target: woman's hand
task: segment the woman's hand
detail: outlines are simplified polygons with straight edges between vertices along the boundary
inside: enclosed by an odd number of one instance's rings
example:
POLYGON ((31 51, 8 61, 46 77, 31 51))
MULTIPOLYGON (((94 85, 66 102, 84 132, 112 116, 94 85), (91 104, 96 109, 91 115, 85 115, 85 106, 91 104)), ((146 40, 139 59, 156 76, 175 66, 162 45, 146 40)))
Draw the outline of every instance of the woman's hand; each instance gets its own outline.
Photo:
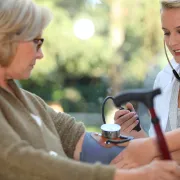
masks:
POLYGON ((176 162, 174 161, 153 161, 153 162, 145 166, 139 168, 139 171, 141 171, 145 180, 179 180, 180 178, 180 168, 176 162))
POLYGON ((138 115, 137 114, 134 109, 133 105, 131 103, 127 103, 126 106, 127 109, 120 110, 116 111, 114 117, 114 121, 115 123, 120 125, 121 127, 121 134, 129 136, 134 136, 132 137, 138 138, 147 137, 147 135, 141 127, 141 129, 138 133, 136 130, 132 130, 135 128, 133 127, 136 127, 139 122, 139 120, 137 120, 138 115))
POLYGON ((180 168, 178 164, 174 161, 154 161, 148 165, 144 166, 145 167, 140 167, 139 170, 143 172, 141 173, 144 173, 144 179, 147 180, 179 180, 180 178, 180 168))
POLYGON ((127 169, 136 167, 150 163, 157 155, 158 150, 156 145, 154 141, 150 138, 139 138, 141 139, 136 139, 129 142, 128 146, 117 156, 112 160, 110 164, 114 164, 117 168, 127 168, 127 169))
POLYGON ((132 180, 130 179, 137 180, 179 180, 180 178, 180 168, 176 162, 174 161, 153 161, 153 162, 147 165, 129 170, 125 170, 121 169, 116 171, 114 180, 121 180, 119 179, 128 180, 132 180))

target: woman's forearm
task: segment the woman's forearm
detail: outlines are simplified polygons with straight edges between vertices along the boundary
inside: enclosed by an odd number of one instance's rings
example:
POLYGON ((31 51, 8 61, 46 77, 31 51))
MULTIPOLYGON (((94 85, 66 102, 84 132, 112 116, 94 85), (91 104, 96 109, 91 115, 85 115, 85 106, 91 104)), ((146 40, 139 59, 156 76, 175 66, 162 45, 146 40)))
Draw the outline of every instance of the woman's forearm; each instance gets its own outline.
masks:
POLYGON ((176 150, 178 151, 171 152, 172 159, 175 160, 180 166, 180 150, 176 150))
MULTIPOLYGON (((168 146, 170 152, 179 151, 180 151, 180 143, 179 139, 180 135, 180 129, 176 129, 176 130, 171 131, 164 134, 164 136, 168 146)), ((160 154, 160 152, 157 145, 157 141, 156 137, 152 137, 149 139, 149 143, 152 144, 153 144, 154 148, 154 150, 155 156, 159 156, 160 154)))
MULTIPOLYGON (((176 150, 178 151, 171 152, 171 156, 174 161, 176 161, 180 166, 180 150, 176 150)), ((159 157, 156 157, 152 160, 158 160, 162 159, 161 156, 157 156, 159 157)))
POLYGON ((169 132, 167 132, 165 137, 170 151, 175 151, 180 150, 180 143, 179 139, 180 135, 180 128, 177 129, 169 132))

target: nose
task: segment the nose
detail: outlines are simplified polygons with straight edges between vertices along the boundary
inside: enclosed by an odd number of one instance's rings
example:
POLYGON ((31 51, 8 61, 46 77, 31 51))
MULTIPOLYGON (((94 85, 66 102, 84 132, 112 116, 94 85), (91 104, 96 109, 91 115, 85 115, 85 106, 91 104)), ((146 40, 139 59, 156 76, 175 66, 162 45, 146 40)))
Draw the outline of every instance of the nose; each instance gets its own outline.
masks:
POLYGON ((40 48, 37 52, 36 57, 36 59, 41 59, 45 56, 44 55, 41 49, 40 48))

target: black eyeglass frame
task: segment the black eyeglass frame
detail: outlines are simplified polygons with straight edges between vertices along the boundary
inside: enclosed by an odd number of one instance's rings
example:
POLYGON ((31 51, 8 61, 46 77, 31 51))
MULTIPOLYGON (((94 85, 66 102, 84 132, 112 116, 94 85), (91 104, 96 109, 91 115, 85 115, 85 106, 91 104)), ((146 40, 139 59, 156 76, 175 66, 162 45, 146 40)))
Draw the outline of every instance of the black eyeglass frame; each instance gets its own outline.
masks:
POLYGON ((34 41, 33 42, 37 45, 37 51, 39 51, 39 50, 42 46, 44 42, 44 38, 36 38, 32 40, 34 41), (40 42, 40 43, 39 44, 39 42, 40 42))

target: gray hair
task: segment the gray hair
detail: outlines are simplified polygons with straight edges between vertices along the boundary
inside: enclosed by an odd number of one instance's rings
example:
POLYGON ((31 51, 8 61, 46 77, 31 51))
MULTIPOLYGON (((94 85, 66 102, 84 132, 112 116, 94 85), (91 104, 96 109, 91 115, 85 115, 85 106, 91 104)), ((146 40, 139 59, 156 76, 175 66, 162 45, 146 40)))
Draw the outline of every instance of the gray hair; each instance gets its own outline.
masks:
POLYGON ((180 0, 162 0, 160 1, 161 5, 161 9, 169 9, 176 8, 180 8, 180 0))
POLYGON ((10 59, 14 56, 17 46, 18 41, 28 41, 32 40, 41 34, 43 30, 50 22, 52 18, 52 15, 49 10, 44 7, 39 6, 30 0, 0 0, 0 65, 5 66, 6 66, 10 63, 10 59))

